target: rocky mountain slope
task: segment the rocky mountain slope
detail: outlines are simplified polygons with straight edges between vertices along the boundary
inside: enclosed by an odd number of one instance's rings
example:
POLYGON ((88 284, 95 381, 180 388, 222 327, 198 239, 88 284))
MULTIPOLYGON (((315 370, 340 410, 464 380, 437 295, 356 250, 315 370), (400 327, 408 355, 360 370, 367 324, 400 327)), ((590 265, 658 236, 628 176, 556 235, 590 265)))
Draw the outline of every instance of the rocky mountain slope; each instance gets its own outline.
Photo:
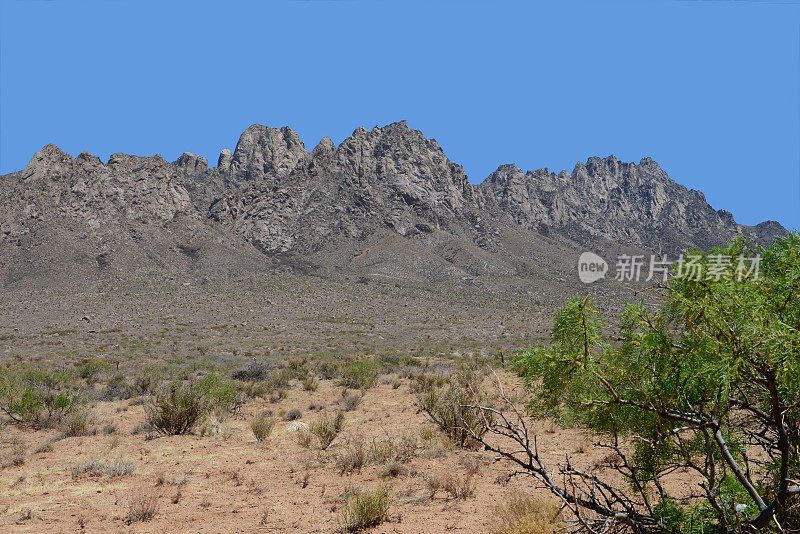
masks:
POLYGON ((577 164, 572 173, 541 170, 524 172, 512 165, 502 165, 480 185, 471 185, 462 167, 450 161, 435 141, 399 122, 380 128, 359 128, 337 147, 326 137, 310 153, 292 129, 252 125, 241 136, 233 153, 223 149, 216 167, 209 168, 206 159, 186 152, 173 163, 159 156, 143 157, 115 154, 105 163, 85 152, 74 158, 50 144, 34 155, 26 169, 0 177, 0 282, 8 284, 45 274, 66 280, 89 279, 103 273, 125 276, 172 276, 188 273, 206 277, 235 276, 284 266, 324 274, 379 276, 423 282, 473 279, 481 276, 546 277, 571 262, 573 251, 588 248, 607 250, 619 248, 677 251, 690 242, 705 247, 722 243, 741 232, 763 243, 786 231, 772 221, 751 228, 737 224, 729 212, 713 210, 702 194, 677 184, 651 159, 645 158, 638 164, 618 162, 613 156, 577 164))

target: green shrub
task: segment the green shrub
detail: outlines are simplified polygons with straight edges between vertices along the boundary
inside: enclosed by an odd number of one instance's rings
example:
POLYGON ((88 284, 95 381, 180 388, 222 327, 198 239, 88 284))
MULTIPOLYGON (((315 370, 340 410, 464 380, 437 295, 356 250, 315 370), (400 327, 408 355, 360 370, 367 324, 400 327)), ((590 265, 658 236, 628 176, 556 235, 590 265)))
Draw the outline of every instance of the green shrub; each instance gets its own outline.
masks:
POLYGON ((78 373, 80 377, 91 383, 93 382, 97 374, 103 371, 110 369, 113 366, 105 360, 99 359, 88 359, 82 363, 78 373))
POLYGON ((147 422, 163 434, 174 435, 189 433, 201 419, 210 411, 211 405, 201 391, 193 385, 176 380, 171 380, 147 395, 144 406, 147 422))
POLYGON ((377 365, 374 361, 368 360, 361 360, 346 364, 342 369, 340 383, 343 387, 354 389, 369 389, 375 385, 377 378, 377 365))
POLYGON ((62 372, 44 371, 36 369, 17 372, 6 369, 0 372, 0 409, 14 421, 19 422, 47 424, 60 421, 63 417, 78 408, 84 401, 83 397, 73 385, 73 380, 71 375, 62 372))
POLYGON ((341 518, 342 529, 349 532, 359 531, 376 526, 383 522, 387 517, 390 501, 388 489, 384 486, 379 486, 373 490, 351 491, 346 496, 341 518))
POLYGON ((224 380, 215 372, 204 377, 195 384, 196 390, 205 396, 206 400, 214 406, 230 413, 238 413, 243 403, 241 398, 234 383, 224 380))

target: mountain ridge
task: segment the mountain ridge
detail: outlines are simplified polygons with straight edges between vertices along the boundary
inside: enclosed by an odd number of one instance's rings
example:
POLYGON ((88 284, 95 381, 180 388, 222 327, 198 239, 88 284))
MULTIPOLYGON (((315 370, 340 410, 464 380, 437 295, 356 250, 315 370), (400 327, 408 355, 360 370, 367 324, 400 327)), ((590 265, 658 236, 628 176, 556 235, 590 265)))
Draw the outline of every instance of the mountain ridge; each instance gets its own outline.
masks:
POLYGON ((24 169, 0 177, 0 273, 6 280, 24 278, 30 269, 19 264, 37 255, 65 265, 83 262, 74 258, 95 257, 80 270, 88 277, 116 262, 120 273, 147 265, 146 271, 157 272, 175 262, 189 269, 246 271, 256 265, 273 265, 291 257, 319 268, 344 272, 365 266, 353 261, 360 251, 382 242, 389 248, 398 246, 396 240, 381 241, 393 235, 420 243, 437 256, 445 248, 470 267, 465 269, 444 257, 447 275, 461 278, 480 275, 475 259, 488 252, 503 272, 516 272, 540 250, 572 251, 593 246, 678 252, 689 242, 705 248, 724 243, 740 233, 763 244, 786 232, 780 224, 770 220, 752 227, 738 224, 729 212, 711 208, 701 191, 690 190, 671 179, 651 157, 642 158, 638 164, 618 161, 614 155, 576 163, 572 172, 543 169, 524 172, 513 164, 501 165, 480 184, 471 184, 462 166, 450 160, 436 141, 402 121, 369 130, 360 126, 337 146, 326 136, 310 152, 294 130, 253 124, 241 134, 233 151, 221 150, 216 167, 209 167, 207 158, 186 152, 170 163, 159 154, 147 157, 115 153, 105 162, 85 151, 73 158, 51 143, 35 154, 24 169), (117 248, 109 260, 96 260, 105 248, 117 248), (155 247, 143 257, 136 250, 155 247), (216 267, 197 263, 204 258, 216 267), (524 253, 527 242, 533 251, 524 253))

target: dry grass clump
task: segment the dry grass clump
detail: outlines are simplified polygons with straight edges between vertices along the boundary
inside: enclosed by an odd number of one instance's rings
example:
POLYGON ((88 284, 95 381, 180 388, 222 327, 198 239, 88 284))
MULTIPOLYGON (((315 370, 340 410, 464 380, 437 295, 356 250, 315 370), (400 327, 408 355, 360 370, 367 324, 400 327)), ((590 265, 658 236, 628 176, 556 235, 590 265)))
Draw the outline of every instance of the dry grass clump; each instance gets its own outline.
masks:
POLYGON ((335 463, 341 475, 347 472, 360 471, 366 463, 367 456, 363 439, 348 439, 340 452, 335 457, 335 463))
POLYGON ((441 429, 447 435, 458 445, 466 446, 477 437, 482 436, 493 422, 493 414, 470 406, 491 406, 491 399, 480 387, 481 378, 474 370, 465 369, 451 377, 446 386, 437 386, 438 382, 423 375, 418 376, 415 388, 419 405, 441 429))
POLYGON ((352 394, 344 390, 341 399, 339 399, 338 404, 342 405, 345 411, 353 411, 361 404, 362 400, 362 395, 352 394))
POLYGON ((381 478, 394 478, 405 475, 407 471, 406 467, 400 462, 396 460, 391 460, 382 467, 378 472, 378 476, 381 478))
POLYGON ((319 385, 319 381, 312 375, 308 375, 302 379, 301 378, 301 383, 304 390, 313 392, 318 390, 319 385))
POLYGON ((85 436, 90 434, 92 425, 94 421, 94 415, 87 409, 79 409, 69 413, 64 417, 59 426, 59 429, 62 433, 64 437, 72 437, 85 436))
POLYGON ((390 503, 388 488, 384 486, 380 486, 371 490, 355 490, 347 491, 341 517, 341 526, 343 530, 350 532, 359 531, 379 525, 386 519, 390 503))
POLYGON ((343 412, 338 412, 335 416, 325 413, 319 418, 311 422, 307 430, 302 430, 298 432, 298 439, 301 445, 308 447, 311 442, 311 437, 315 438, 320 449, 327 449, 342 429, 344 425, 345 417, 343 412))
POLYGON ((71 475, 73 479, 86 474, 93 476, 106 476, 110 478, 132 475, 136 468, 135 463, 126 459, 120 458, 108 463, 97 460, 89 460, 73 466, 71 470, 71 475))
POLYGON ((4 469, 10 467, 17 467, 22 465, 25 463, 26 451, 25 446, 20 442, 12 442, 11 447, 8 448, 0 454, 0 468, 4 469))
POLYGON ((429 493, 429 498, 432 499, 439 490, 446 492, 452 499, 466 499, 474 496, 476 488, 475 476, 479 473, 480 465, 476 462, 471 462, 466 465, 467 471, 462 477, 450 472, 442 474, 434 474, 428 475, 425 479, 429 493))
POLYGON ((296 408, 293 408, 284 414, 284 419, 287 421, 294 421, 300 419, 302 416, 302 411, 296 408))
POLYGON ((516 493, 511 495, 503 502, 492 509, 490 525, 492 525, 491 534, 552 534, 565 526, 561 520, 561 512, 559 504, 554 499, 544 499, 516 493))
POLYGON ((275 424, 275 419, 270 411, 262 411, 251 419, 250 423, 250 427, 256 439, 260 442, 265 441, 271 433, 275 424))
POLYGON ((136 522, 144 522, 149 521, 155 517, 159 509, 159 495, 156 491, 144 489, 132 495, 126 520, 129 525, 136 522))

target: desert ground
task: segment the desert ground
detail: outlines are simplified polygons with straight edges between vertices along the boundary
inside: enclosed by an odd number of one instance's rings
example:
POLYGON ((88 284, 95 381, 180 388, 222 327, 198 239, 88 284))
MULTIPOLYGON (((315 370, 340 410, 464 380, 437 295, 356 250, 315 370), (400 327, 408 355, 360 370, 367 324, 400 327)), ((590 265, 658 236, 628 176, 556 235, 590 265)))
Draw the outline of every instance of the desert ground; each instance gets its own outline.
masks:
MULTIPOLYGON (((515 351, 544 340, 550 327, 548 304, 523 291, 493 293, 470 287, 419 290, 390 284, 341 284, 289 276, 221 286, 180 282, 145 291, 135 285, 7 292, 0 313, 0 355, 7 376, 33 369, 58 372, 81 399, 78 408, 64 416, 16 422, 5 412, 1 429, 0 532, 338 532, 349 528, 344 515, 349 496, 376 490, 385 491, 389 507, 379 524, 365 529, 377 532, 502 532, 502 503, 531 498, 552 516, 559 507, 533 480, 473 442, 457 443, 420 408, 421 385, 426 377, 443 387, 466 367, 474 371, 489 394, 495 394, 499 383, 520 407, 528 395, 507 364, 515 351), (194 383, 210 377, 235 392, 235 401, 215 405, 185 434, 169 435, 150 424, 146 408, 160 384, 172 381, 194 383), (324 444, 308 431, 316 424, 341 414, 340 429, 324 444), (270 433, 259 441, 251 425, 260 417, 269 421, 270 433)), ((549 421, 530 421, 542 454, 554 467, 567 458, 585 469, 603 469, 609 452, 592 446, 593 438, 579 429, 563 429, 549 421)))

